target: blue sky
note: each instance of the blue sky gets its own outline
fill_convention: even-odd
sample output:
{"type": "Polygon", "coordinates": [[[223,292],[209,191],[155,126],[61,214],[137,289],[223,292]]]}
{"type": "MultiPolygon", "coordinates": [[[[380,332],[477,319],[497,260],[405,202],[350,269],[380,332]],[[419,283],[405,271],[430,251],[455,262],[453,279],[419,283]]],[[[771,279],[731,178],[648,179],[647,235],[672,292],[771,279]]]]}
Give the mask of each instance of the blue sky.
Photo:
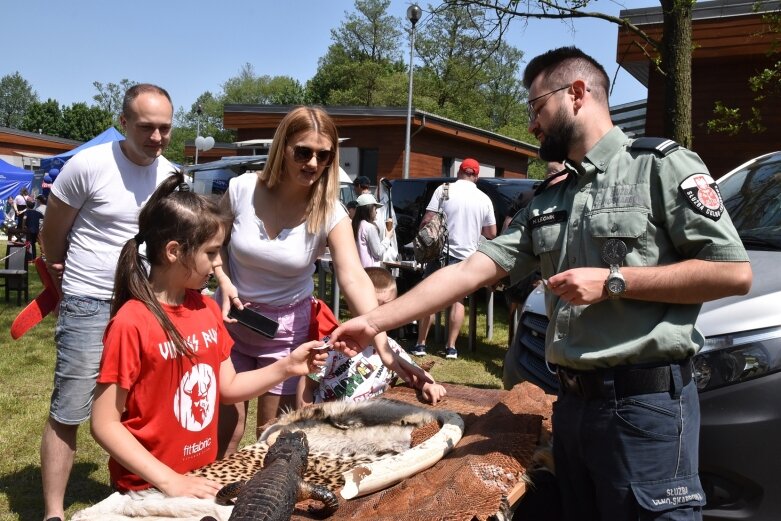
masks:
{"type": "MultiPolygon", "coordinates": [[[[4,21],[0,41],[3,52],[0,61],[0,77],[17,71],[32,84],[42,101],[53,97],[66,106],[79,101],[91,103],[95,90],[91,82],[117,82],[123,78],[159,84],[169,90],[176,107],[189,107],[202,91],[220,92],[223,81],[237,74],[244,63],[252,63],[257,74],[290,75],[303,83],[315,74],[319,57],[324,55],[331,41],[330,30],[339,26],[348,11],[354,11],[354,0],[228,0],[224,2],[199,0],[135,0],[129,3],[106,0],[78,0],[71,2],[52,0],[4,0],[2,8],[4,21]]],[[[602,63],[612,79],[616,71],[616,52],[617,26],[600,20],[579,20],[571,23],[531,20],[527,26],[517,19],[507,35],[510,43],[524,51],[526,60],[553,47],[575,44],[602,63]]],[[[646,88],[620,68],[610,104],[618,104],[645,98],[646,88]]],[[[620,9],[659,6],[655,0],[594,0],[589,9],[617,15],[620,9]]],[[[392,0],[390,13],[404,18],[410,0],[392,0]]],[[[419,2],[425,12],[427,3],[419,2]]]]}

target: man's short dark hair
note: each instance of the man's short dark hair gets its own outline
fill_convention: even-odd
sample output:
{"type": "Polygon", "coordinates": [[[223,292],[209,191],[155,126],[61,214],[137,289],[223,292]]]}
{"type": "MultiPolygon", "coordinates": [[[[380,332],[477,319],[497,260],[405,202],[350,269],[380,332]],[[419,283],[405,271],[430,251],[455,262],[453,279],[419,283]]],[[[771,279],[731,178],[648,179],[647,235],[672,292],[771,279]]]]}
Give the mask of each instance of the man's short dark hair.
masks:
{"type": "Polygon", "coordinates": [[[370,187],[371,183],[370,179],[366,176],[357,176],[353,182],[354,187],[355,186],[370,187]]]}
{"type": "Polygon", "coordinates": [[[549,89],[559,88],[580,78],[587,81],[593,95],[607,102],[610,82],[603,66],[594,59],[575,46],[569,46],[553,49],[535,57],[528,64],[524,71],[523,78],[523,83],[527,90],[540,74],[545,74],[545,84],[549,89]]]}
{"type": "Polygon", "coordinates": [[[130,104],[140,95],[146,93],[155,93],[163,96],[170,102],[173,109],[173,104],[169,93],[163,88],[153,84],[145,83],[140,83],[129,88],[124,95],[122,107],[122,113],[126,118],[130,110],[130,104]]]}

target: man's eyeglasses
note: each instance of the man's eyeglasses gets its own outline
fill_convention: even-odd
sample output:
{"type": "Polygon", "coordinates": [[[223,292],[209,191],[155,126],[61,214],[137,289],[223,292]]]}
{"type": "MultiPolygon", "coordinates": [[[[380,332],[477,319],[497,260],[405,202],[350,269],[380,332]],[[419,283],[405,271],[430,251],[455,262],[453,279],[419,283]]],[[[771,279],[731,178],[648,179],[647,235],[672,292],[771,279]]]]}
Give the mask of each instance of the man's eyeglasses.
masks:
{"type": "Polygon", "coordinates": [[[321,150],[317,151],[309,147],[301,146],[292,146],[293,154],[293,158],[295,162],[302,164],[308,163],[314,155],[315,156],[318,164],[327,166],[330,165],[334,157],[334,150],[321,150]]]}
{"type": "Polygon", "coordinates": [[[557,92],[561,91],[570,87],[570,85],[566,85],[543,94],[536,97],[527,101],[527,107],[529,119],[529,123],[533,122],[536,118],[539,112],[544,106],[550,98],[547,98],[536,110],[532,104],[536,101],[549,96],[557,92]]]}

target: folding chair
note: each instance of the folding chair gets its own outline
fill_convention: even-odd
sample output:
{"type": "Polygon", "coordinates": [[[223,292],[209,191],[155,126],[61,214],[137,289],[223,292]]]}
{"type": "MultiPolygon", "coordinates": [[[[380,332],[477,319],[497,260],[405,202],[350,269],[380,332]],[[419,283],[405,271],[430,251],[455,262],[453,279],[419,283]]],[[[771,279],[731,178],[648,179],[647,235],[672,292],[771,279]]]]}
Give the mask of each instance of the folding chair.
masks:
{"type": "Polygon", "coordinates": [[[3,282],[6,303],[10,300],[10,292],[15,290],[17,297],[17,306],[22,306],[22,293],[26,304],[29,300],[28,295],[28,266],[25,256],[25,245],[10,242],[7,244],[4,269],[0,269],[0,278],[3,282]]]}

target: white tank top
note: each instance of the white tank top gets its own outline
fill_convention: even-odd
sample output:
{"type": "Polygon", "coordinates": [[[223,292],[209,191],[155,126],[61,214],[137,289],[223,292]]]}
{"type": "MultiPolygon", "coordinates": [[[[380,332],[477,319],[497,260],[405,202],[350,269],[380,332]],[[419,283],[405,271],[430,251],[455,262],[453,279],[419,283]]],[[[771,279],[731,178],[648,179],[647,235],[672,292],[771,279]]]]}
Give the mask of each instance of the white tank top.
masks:
{"type": "Polygon", "coordinates": [[[312,294],[314,290],[313,276],[315,269],[315,260],[324,253],[328,234],[338,222],[348,217],[344,206],[336,202],[326,229],[314,234],[307,232],[305,222],[292,229],[283,229],[275,239],[270,239],[261,220],[257,217],[253,201],[258,178],[257,173],[247,173],[231,179],[228,191],[234,219],[228,250],[230,275],[241,299],[274,306],[282,306],[294,303],[312,294]]]}

